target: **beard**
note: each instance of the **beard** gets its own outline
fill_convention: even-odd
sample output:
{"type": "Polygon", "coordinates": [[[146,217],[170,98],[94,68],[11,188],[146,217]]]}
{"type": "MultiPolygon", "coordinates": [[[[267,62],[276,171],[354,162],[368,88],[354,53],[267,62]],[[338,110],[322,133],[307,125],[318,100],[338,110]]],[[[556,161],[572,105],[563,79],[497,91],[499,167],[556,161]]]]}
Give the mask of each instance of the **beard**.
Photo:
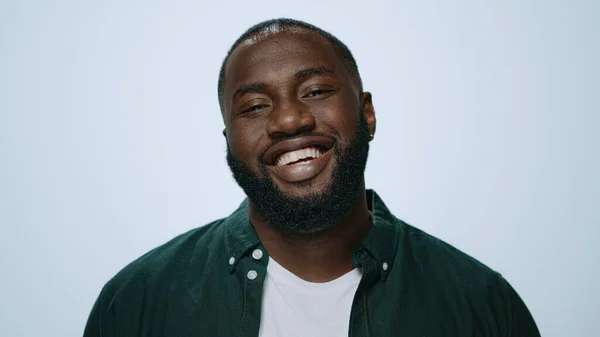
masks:
{"type": "MultiPolygon", "coordinates": [[[[300,197],[287,196],[277,187],[262,159],[258,159],[261,174],[256,174],[240,160],[233,155],[228,146],[227,151],[227,162],[236,181],[256,207],[258,212],[271,226],[280,231],[292,235],[303,235],[316,233],[329,228],[346,217],[357,199],[360,187],[363,182],[369,148],[369,133],[367,124],[364,114],[361,110],[359,121],[354,135],[350,142],[343,149],[336,138],[331,149],[336,159],[329,182],[318,192],[313,192],[300,197]]],[[[307,189],[312,187],[311,181],[298,183],[304,185],[307,189]]],[[[298,137],[295,136],[278,139],[277,141],[298,137]]]]}

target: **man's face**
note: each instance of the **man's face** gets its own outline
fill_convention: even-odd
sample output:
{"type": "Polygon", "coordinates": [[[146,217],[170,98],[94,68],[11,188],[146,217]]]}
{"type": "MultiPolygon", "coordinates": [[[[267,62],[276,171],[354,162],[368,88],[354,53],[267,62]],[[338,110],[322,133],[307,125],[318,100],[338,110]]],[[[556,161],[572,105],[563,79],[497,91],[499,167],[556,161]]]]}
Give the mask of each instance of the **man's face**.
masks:
{"type": "Polygon", "coordinates": [[[317,34],[305,31],[292,33],[284,31],[255,39],[250,39],[235,49],[228,62],[225,74],[225,85],[222,97],[228,148],[228,163],[235,177],[261,215],[273,226],[292,233],[312,233],[326,228],[346,215],[355,200],[362,183],[368,150],[369,132],[374,129],[375,119],[369,94],[362,94],[332,46],[326,39],[317,34]]]}

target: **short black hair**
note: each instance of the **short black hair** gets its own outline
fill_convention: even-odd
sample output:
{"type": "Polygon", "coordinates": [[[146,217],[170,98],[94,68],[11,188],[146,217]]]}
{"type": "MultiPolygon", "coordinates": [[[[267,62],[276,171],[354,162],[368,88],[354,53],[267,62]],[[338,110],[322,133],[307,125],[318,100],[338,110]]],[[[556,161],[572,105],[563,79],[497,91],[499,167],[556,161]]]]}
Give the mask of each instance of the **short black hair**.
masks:
{"type": "Polygon", "coordinates": [[[331,34],[311,24],[302,21],[286,18],[279,18],[261,22],[251,27],[242,34],[232,45],[222,63],[219,74],[218,85],[218,99],[223,111],[222,100],[222,96],[225,84],[225,69],[228,61],[233,51],[245,40],[255,35],[268,32],[275,28],[299,28],[314,32],[326,38],[332,45],[334,49],[344,64],[349,73],[357,82],[360,91],[362,92],[362,83],[356,62],[351,52],[347,46],[337,38],[331,34]]]}

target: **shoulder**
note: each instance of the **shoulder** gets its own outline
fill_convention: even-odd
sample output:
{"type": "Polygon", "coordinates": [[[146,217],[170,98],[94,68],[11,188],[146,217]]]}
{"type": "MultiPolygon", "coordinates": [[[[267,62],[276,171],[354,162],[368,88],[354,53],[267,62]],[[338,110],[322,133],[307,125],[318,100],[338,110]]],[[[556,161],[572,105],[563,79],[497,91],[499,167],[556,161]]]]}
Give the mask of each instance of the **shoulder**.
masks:
{"type": "Polygon", "coordinates": [[[171,277],[185,271],[190,265],[203,264],[210,259],[211,255],[224,249],[225,241],[225,230],[223,224],[225,219],[219,219],[208,224],[188,231],[151,250],[124,267],[112,278],[105,284],[105,291],[118,292],[125,289],[129,292],[137,288],[141,290],[149,285],[167,277],[171,277]]]}
{"type": "Polygon", "coordinates": [[[410,249],[415,258],[421,259],[423,262],[434,263],[449,263],[453,270],[467,270],[478,274],[489,275],[498,274],[486,265],[475,258],[443,240],[436,237],[408,224],[403,223],[406,233],[406,239],[410,249]]]}
{"type": "Polygon", "coordinates": [[[402,264],[402,270],[405,275],[410,275],[439,298],[449,300],[454,296],[471,303],[476,306],[480,304],[486,306],[492,303],[501,303],[507,300],[508,292],[507,283],[501,274],[486,265],[470,255],[458,249],[452,245],[421,230],[400,221],[403,229],[403,239],[400,243],[398,257],[402,264]]]}
{"type": "Polygon", "coordinates": [[[474,326],[495,328],[499,336],[539,336],[539,332],[529,311],[517,293],[504,277],[499,273],[473,257],[451,245],[423,231],[398,220],[398,225],[402,238],[399,243],[397,258],[401,262],[400,275],[395,280],[406,290],[405,294],[415,296],[411,302],[417,306],[420,302],[426,304],[428,309],[440,310],[441,314],[459,319],[474,326]]]}
{"type": "Polygon", "coordinates": [[[191,230],[176,237],[164,244],[153,249],[127,265],[105,284],[96,301],[89,316],[85,331],[84,336],[101,336],[103,331],[113,331],[120,321],[121,331],[127,331],[124,335],[139,335],[140,322],[144,320],[145,314],[151,313],[153,309],[170,302],[172,294],[185,294],[189,279],[201,276],[206,269],[211,268],[210,264],[216,265],[219,261],[216,256],[220,256],[225,249],[225,219],[221,219],[201,227],[191,230]]]}

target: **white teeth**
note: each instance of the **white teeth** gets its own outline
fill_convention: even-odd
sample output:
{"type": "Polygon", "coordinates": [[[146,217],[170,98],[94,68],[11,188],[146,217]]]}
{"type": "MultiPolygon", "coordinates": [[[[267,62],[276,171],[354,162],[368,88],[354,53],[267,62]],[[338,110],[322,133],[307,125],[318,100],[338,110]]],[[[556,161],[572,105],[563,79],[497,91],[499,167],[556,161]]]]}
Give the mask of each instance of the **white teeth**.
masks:
{"type": "Polygon", "coordinates": [[[315,147],[309,147],[291,151],[287,152],[280,155],[276,162],[276,166],[283,166],[288,164],[302,159],[311,158],[317,158],[321,156],[321,151],[315,147]]]}
{"type": "Polygon", "coordinates": [[[310,153],[310,149],[300,149],[302,150],[298,151],[298,159],[304,159],[310,157],[311,157],[309,151],[310,153]]]}
{"type": "Polygon", "coordinates": [[[299,156],[299,155],[301,151],[295,151],[290,153],[290,162],[292,162],[296,161],[300,159],[299,156]]]}

